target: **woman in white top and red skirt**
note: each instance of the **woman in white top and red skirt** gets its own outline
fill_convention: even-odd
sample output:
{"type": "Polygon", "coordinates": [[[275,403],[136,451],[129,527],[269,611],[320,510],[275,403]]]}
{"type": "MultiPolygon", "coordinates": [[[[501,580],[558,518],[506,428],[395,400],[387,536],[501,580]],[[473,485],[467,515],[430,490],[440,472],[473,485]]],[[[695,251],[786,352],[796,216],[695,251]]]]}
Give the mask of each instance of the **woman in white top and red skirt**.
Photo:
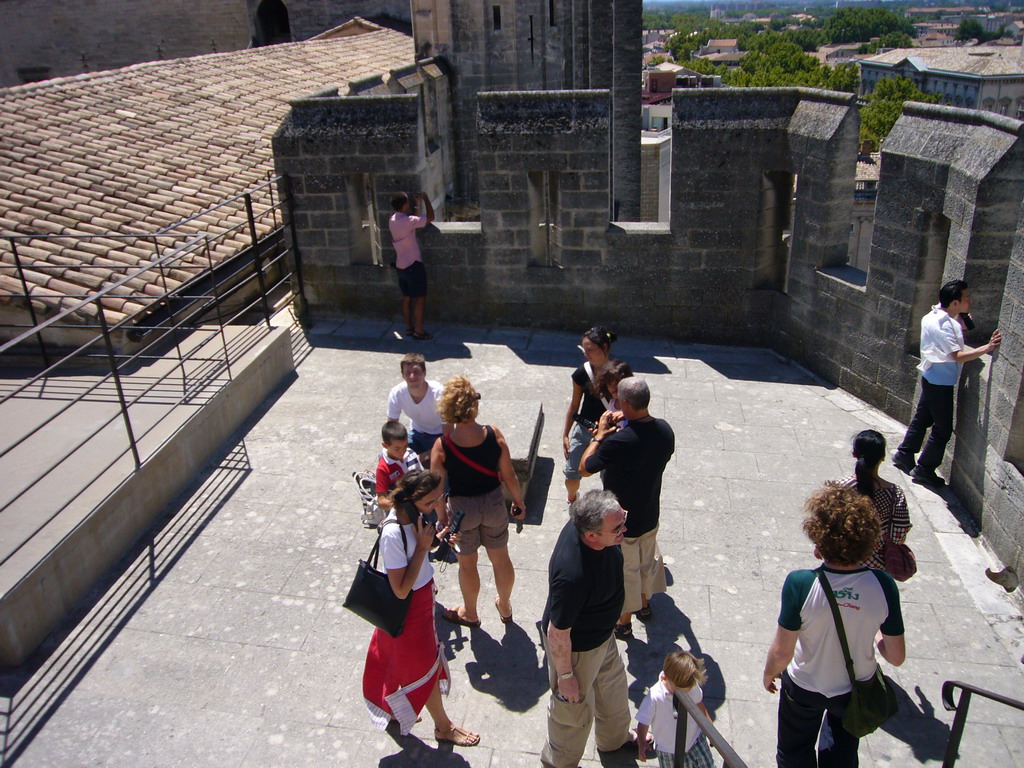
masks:
{"type": "Polygon", "coordinates": [[[433,610],[434,600],[433,570],[427,556],[435,534],[435,526],[422,518],[442,505],[444,497],[440,479],[426,471],[410,471],[401,478],[392,493],[393,509],[382,525],[380,554],[392,588],[399,599],[412,595],[403,634],[394,638],[379,629],[375,629],[368,648],[363,678],[364,699],[372,720],[381,731],[394,719],[402,735],[409,734],[424,705],[434,722],[436,739],[462,746],[473,746],[479,743],[479,735],[455,725],[445,711],[441,696],[449,692],[450,680],[443,652],[436,633],[433,610]]]}

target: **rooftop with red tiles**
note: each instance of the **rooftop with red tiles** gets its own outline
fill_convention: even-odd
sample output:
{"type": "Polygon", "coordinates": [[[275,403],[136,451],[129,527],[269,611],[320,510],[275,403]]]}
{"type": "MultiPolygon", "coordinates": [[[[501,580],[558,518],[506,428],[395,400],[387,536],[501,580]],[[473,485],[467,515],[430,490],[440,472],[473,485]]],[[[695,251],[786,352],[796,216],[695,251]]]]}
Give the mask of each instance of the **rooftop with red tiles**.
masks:
{"type": "MultiPolygon", "coordinates": [[[[0,235],[72,235],[54,240],[18,240],[18,252],[37,312],[51,313],[62,306],[62,296],[91,293],[123,277],[126,269],[154,259],[154,244],[146,239],[77,238],[72,236],[151,233],[170,227],[266,180],[273,172],[271,138],[287,112],[289,100],[329,87],[345,86],[348,82],[409,64],[414,58],[412,38],[402,33],[358,20],[347,25],[347,34],[323,39],[158,62],[0,89],[0,235]]],[[[206,213],[176,230],[182,241],[198,232],[218,232],[239,223],[237,211],[220,210],[206,213]]],[[[148,286],[129,282],[116,290],[122,300],[106,303],[110,322],[142,307],[131,299],[148,286]]],[[[15,309],[24,291],[13,269],[0,269],[0,308],[15,309]]],[[[216,244],[214,261],[224,260],[250,245],[245,227],[216,244]]],[[[186,271],[168,273],[168,288],[173,289],[190,276],[186,271]]],[[[14,264],[11,246],[0,245],[0,266],[14,264]]]]}

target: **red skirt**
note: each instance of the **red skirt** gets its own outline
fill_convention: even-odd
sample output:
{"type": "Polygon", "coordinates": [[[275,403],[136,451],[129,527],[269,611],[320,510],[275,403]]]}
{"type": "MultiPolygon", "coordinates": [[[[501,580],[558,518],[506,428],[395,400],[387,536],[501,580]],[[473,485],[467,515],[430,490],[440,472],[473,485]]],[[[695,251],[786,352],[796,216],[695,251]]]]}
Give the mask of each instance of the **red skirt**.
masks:
{"type": "Polygon", "coordinates": [[[401,734],[408,734],[436,684],[440,684],[442,694],[449,692],[449,675],[441,644],[438,640],[434,620],[434,585],[432,581],[413,592],[404,630],[400,637],[394,638],[379,629],[375,629],[368,648],[363,678],[364,699],[372,721],[379,730],[384,730],[392,719],[398,722],[401,734]]]}

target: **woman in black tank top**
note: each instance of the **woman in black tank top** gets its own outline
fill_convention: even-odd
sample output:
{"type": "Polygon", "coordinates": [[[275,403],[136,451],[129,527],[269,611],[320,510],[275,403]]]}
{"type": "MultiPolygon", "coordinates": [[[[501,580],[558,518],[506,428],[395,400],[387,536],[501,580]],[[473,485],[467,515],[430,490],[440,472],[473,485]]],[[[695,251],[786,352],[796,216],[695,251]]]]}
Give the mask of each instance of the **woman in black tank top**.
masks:
{"type": "Polygon", "coordinates": [[[438,412],[443,421],[454,426],[452,432],[436,441],[431,452],[431,471],[448,480],[450,494],[448,506],[439,516],[438,527],[443,527],[458,510],[464,514],[460,529],[460,541],[455,549],[459,564],[459,578],[464,605],[444,610],[447,621],[474,628],[480,625],[477,604],[480,589],[477,548],[483,544],[493,569],[497,591],[495,606],[503,623],[512,622],[511,594],[516,575],[508,551],[508,513],[501,489],[503,483],[513,501],[515,519],[525,518],[525,508],[519,483],[513,468],[508,447],[502,434],[496,427],[477,424],[480,397],[466,377],[459,376],[448,381],[438,404],[438,412]]]}

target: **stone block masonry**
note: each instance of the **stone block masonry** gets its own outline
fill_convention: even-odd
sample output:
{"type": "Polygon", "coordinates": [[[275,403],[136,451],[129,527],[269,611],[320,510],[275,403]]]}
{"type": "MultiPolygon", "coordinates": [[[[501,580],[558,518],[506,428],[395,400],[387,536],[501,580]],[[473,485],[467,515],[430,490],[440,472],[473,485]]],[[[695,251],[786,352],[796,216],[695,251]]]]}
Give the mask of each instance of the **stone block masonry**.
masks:
{"type": "Polygon", "coordinates": [[[3,4],[3,23],[0,27],[0,87],[22,84],[26,71],[35,70],[39,79],[106,70],[146,61],[245,49],[251,37],[244,0],[213,0],[184,4],[174,0],[106,0],[96,3],[64,2],[55,3],[48,0],[6,0],[3,4]]]}
{"type": "MultiPolygon", "coordinates": [[[[346,22],[357,16],[369,19],[384,17],[406,22],[410,21],[410,0],[346,0],[342,3],[335,0],[288,0],[286,5],[293,40],[305,40],[346,22]]],[[[250,16],[254,15],[260,0],[247,0],[250,16]]]]}

